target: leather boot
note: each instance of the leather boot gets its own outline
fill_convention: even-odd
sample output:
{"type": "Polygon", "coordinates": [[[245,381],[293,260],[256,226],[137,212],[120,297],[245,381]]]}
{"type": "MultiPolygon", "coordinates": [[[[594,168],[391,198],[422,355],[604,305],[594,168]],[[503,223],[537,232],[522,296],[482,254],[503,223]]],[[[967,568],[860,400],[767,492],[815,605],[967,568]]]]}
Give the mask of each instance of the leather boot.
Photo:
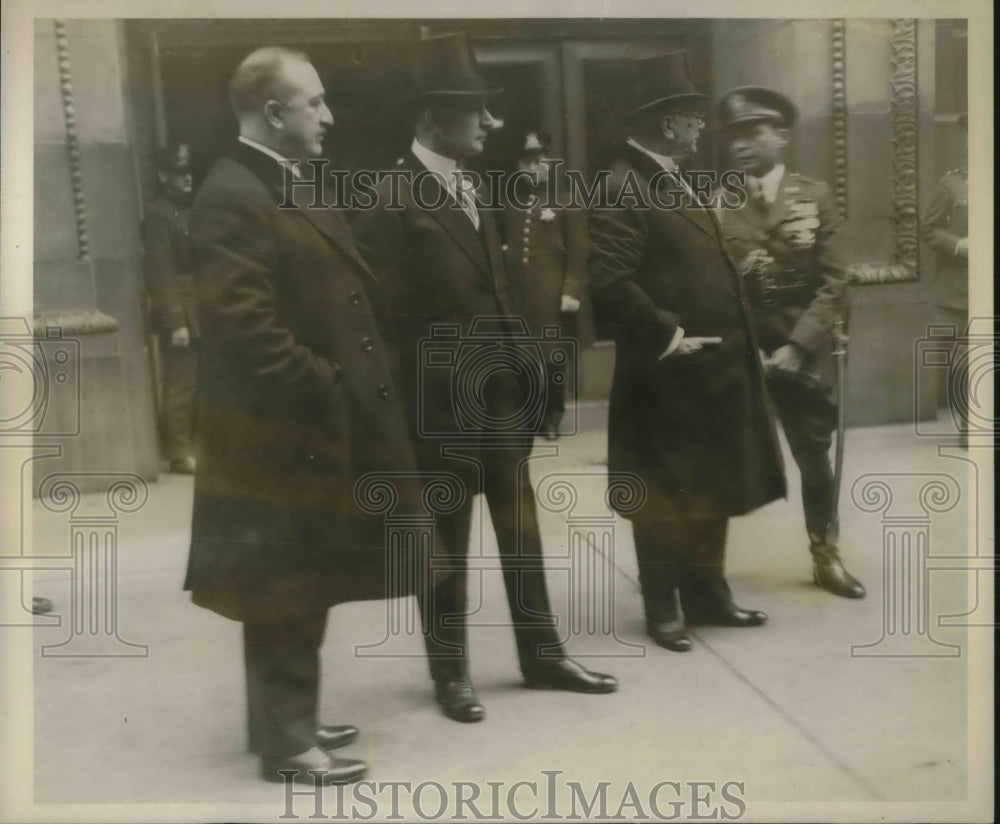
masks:
{"type": "Polygon", "coordinates": [[[816,584],[834,594],[843,597],[857,599],[865,597],[866,591],[863,585],[846,570],[840,558],[838,546],[828,542],[819,542],[811,544],[810,551],[813,557],[813,579],[816,584]]]}

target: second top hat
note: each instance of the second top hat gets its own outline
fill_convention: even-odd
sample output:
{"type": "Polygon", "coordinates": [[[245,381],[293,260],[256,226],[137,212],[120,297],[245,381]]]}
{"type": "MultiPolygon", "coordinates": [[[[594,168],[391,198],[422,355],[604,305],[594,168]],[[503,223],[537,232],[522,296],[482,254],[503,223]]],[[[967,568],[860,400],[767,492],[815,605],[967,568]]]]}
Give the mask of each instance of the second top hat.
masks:
{"type": "Polygon", "coordinates": [[[467,35],[463,32],[423,38],[411,44],[409,55],[412,80],[410,97],[418,97],[438,95],[484,95],[501,91],[501,87],[486,82],[479,72],[478,64],[467,35]]]}
{"type": "Polygon", "coordinates": [[[686,51],[679,50],[635,59],[627,66],[627,83],[629,96],[628,117],[648,111],[668,103],[674,105],[687,103],[695,107],[702,107],[706,96],[695,90],[691,80],[686,51]]]}

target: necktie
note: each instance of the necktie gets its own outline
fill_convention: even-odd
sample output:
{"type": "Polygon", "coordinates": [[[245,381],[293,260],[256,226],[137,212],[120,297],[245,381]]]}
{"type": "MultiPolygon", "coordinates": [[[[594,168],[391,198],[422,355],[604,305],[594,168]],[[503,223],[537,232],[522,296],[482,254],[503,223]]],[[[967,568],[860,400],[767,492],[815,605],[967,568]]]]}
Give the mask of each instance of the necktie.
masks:
{"type": "Polygon", "coordinates": [[[456,173],[456,197],[458,202],[476,230],[478,231],[480,222],[479,216],[474,193],[474,184],[471,176],[464,174],[460,169],[456,173]]]}
{"type": "Polygon", "coordinates": [[[764,192],[762,183],[759,178],[749,177],[747,182],[751,201],[755,207],[762,211],[766,211],[768,204],[764,192]]]}

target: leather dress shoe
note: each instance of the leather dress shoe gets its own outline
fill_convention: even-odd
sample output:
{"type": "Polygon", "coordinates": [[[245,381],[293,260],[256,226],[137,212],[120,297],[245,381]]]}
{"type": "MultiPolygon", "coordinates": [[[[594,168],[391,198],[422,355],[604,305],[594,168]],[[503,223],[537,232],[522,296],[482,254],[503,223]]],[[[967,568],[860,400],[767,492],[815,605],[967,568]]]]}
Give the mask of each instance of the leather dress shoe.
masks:
{"type": "Polygon", "coordinates": [[[617,679],[609,675],[590,671],[569,658],[558,661],[539,663],[523,671],[527,687],[535,689],[554,689],[585,693],[604,694],[616,691],[618,687],[617,679]]]}
{"type": "Polygon", "coordinates": [[[813,558],[813,580],[817,585],[838,596],[855,599],[865,598],[866,593],[865,587],[845,569],[839,555],[839,550],[835,545],[828,543],[813,544],[810,548],[813,558]]]}
{"type": "Polygon", "coordinates": [[[363,761],[332,756],[317,747],[313,747],[305,752],[291,756],[276,758],[264,756],[261,760],[261,775],[265,780],[277,783],[283,783],[288,780],[312,786],[349,783],[360,780],[367,773],[367,764],[363,761]]]}
{"type": "Polygon", "coordinates": [[[767,614],[761,611],[744,609],[731,602],[711,609],[697,612],[697,617],[691,617],[689,612],[689,618],[692,622],[704,625],[735,627],[754,627],[764,625],[767,620],[767,614]]]}
{"type": "Polygon", "coordinates": [[[317,746],[324,750],[329,750],[345,746],[356,740],[359,734],[358,727],[351,725],[333,725],[329,726],[323,726],[318,729],[315,736],[317,746]]]}
{"type": "Polygon", "coordinates": [[[485,717],[485,708],[479,701],[474,691],[471,681],[467,678],[460,678],[435,684],[436,698],[446,716],[454,720],[466,723],[472,723],[480,721],[485,717]]]}
{"type": "Polygon", "coordinates": [[[186,456],[181,458],[177,458],[170,461],[170,472],[174,474],[195,474],[196,468],[196,463],[194,458],[190,456],[186,456]]]}
{"type": "Polygon", "coordinates": [[[647,635],[659,646],[672,651],[685,652],[692,649],[692,641],[688,635],[683,621],[673,621],[663,622],[647,621],[646,626],[647,635]]]}

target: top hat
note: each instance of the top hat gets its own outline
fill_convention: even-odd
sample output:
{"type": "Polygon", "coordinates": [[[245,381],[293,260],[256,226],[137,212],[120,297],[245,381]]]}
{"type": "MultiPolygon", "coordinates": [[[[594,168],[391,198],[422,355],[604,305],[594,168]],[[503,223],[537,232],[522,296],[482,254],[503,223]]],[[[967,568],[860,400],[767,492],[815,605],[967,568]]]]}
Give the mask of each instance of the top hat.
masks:
{"type": "Polygon", "coordinates": [[[790,128],[797,120],[797,108],[790,98],[770,88],[757,86],[744,86],[730,90],[717,101],[716,108],[717,125],[720,130],[726,130],[740,123],[758,121],[770,121],[782,128],[790,128]]]}
{"type": "Polygon", "coordinates": [[[527,132],[525,135],[519,150],[520,155],[524,156],[536,154],[543,154],[548,152],[550,140],[547,135],[540,132],[527,132]]]}
{"type": "Polygon", "coordinates": [[[968,130],[968,112],[963,112],[958,116],[957,121],[958,125],[964,130],[968,130]]]}
{"type": "Polygon", "coordinates": [[[412,80],[411,97],[437,96],[485,95],[501,91],[501,87],[487,83],[479,73],[477,61],[466,34],[462,32],[428,37],[412,43],[410,49],[410,64],[412,80]]]}
{"type": "Polygon", "coordinates": [[[158,149],[155,155],[156,169],[161,172],[176,173],[183,173],[191,171],[191,158],[188,144],[182,142],[158,149]]]}
{"type": "Polygon", "coordinates": [[[694,106],[700,106],[706,97],[694,89],[690,76],[686,52],[679,50],[631,60],[628,69],[627,87],[631,104],[626,115],[630,117],[669,103],[674,105],[688,103],[694,106]]]}

